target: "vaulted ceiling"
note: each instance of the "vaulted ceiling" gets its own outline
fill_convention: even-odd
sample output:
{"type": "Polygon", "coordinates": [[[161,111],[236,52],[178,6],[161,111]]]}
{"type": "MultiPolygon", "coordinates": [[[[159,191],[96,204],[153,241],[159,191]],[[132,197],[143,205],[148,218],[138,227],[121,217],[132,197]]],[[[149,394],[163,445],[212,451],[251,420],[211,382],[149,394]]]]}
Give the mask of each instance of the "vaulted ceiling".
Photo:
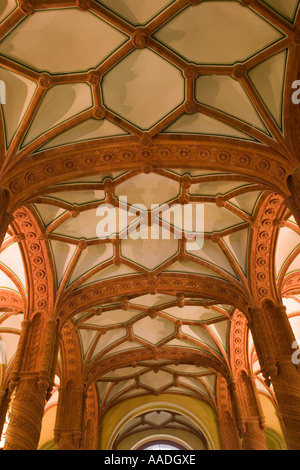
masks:
{"type": "MultiPolygon", "coordinates": [[[[216,377],[231,370],[230,319],[235,309],[245,307],[251,297],[252,257],[255,246],[253,232],[258,226],[261,207],[272,192],[284,196],[289,172],[298,162],[291,88],[299,58],[299,0],[293,0],[168,0],[2,0],[0,7],[0,79],[6,84],[6,103],[1,106],[0,122],[1,184],[10,196],[11,211],[23,207],[35,221],[39,236],[47,245],[47,261],[52,273],[55,310],[75,331],[84,375],[97,383],[100,414],[117,402],[134,396],[165,393],[181,394],[204,399],[216,410],[216,377]],[[201,205],[203,221],[196,244],[183,236],[182,219],[170,215],[174,208],[191,207],[195,226],[196,207],[201,205]],[[99,238],[99,222],[109,205],[119,223],[99,238]],[[108,290],[105,299],[79,303],[85,294],[100,291],[102,287],[108,290]],[[110,368],[106,365],[111,357],[121,359],[110,368]],[[73,298],[76,305],[71,312],[69,305],[73,298]],[[160,236],[150,237],[151,229],[160,236]]],[[[29,237],[16,211],[15,222],[11,224],[0,253],[0,334],[7,347],[6,366],[8,370],[16,350],[22,319],[30,315],[27,300],[33,285],[22,230],[29,237]]],[[[284,210],[272,247],[274,282],[284,294],[300,268],[299,229],[291,213],[284,210]]],[[[163,411],[151,421],[154,429],[161,417],[191,431],[192,423],[163,411]]],[[[255,365],[257,357],[249,339],[250,364],[255,365]]],[[[149,417],[142,416],[131,425],[145,427],[149,417]]],[[[265,388],[257,367],[257,381],[265,388]]],[[[298,324],[294,316],[293,324],[297,333],[298,324]]],[[[127,436],[131,428],[121,431],[127,436]]]]}

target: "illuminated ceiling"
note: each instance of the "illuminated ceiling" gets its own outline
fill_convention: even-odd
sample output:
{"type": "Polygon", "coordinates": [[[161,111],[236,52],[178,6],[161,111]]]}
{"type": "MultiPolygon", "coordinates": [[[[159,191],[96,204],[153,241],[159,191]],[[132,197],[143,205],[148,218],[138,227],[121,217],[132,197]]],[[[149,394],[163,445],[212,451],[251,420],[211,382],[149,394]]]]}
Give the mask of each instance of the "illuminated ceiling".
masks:
{"type": "MultiPolygon", "coordinates": [[[[2,0],[0,8],[0,79],[6,83],[6,104],[2,106],[0,142],[3,186],[10,190],[13,211],[22,205],[34,220],[47,249],[48,263],[52,270],[55,310],[76,333],[84,374],[96,381],[101,412],[119,400],[142,394],[177,393],[200,397],[216,407],[216,375],[231,368],[230,319],[235,307],[242,308],[251,296],[253,269],[254,231],[260,222],[261,208],[272,191],[284,192],[287,174],[297,161],[290,96],[297,46],[299,42],[299,0],[238,1],[158,0],[92,0],[30,1],[2,0]],[[204,245],[197,250],[184,239],[176,240],[174,226],[159,216],[157,224],[163,230],[171,227],[171,239],[123,239],[120,233],[128,227],[135,228],[143,213],[148,221],[151,204],[186,205],[204,205],[204,245]],[[142,203],[144,208],[121,227],[116,237],[102,240],[97,237],[98,208],[108,203],[114,205],[118,215],[142,203]],[[102,285],[114,288],[114,294],[101,301],[77,303],[72,313],[65,313],[71,300],[100,289],[102,285]],[[111,357],[122,358],[109,370],[99,366],[111,357]],[[236,293],[238,300],[229,302],[222,289],[236,293]]],[[[1,338],[7,345],[7,367],[15,354],[23,314],[27,317],[33,283],[27,259],[20,212],[16,216],[1,250],[0,293],[3,303],[0,325],[1,338]]],[[[281,211],[281,225],[277,223],[273,269],[279,288],[285,289],[299,269],[299,229],[289,211],[281,211]]]]}

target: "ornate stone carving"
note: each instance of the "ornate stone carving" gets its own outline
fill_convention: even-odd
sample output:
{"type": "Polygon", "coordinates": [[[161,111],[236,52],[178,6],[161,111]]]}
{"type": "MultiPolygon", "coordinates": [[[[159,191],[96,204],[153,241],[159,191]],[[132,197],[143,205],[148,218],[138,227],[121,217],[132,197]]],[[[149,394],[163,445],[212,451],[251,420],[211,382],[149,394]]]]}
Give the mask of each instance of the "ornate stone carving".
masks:
{"type": "Polygon", "coordinates": [[[230,148],[220,145],[216,145],[210,142],[194,144],[180,142],[171,144],[163,140],[155,139],[155,145],[145,142],[141,145],[137,143],[120,142],[120,145],[106,144],[104,148],[91,145],[88,152],[78,144],[75,151],[70,147],[66,147],[63,157],[54,150],[41,152],[38,160],[24,160],[12,174],[7,174],[3,179],[3,188],[7,189],[11,195],[11,207],[20,206],[25,199],[35,192],[41,191],[51,180],[51,184],[66,181],[66,169],[68,179],[73,179],[76,175],[81,177],[90,173],[90,161],[92,157],[94,172],[107,173],[114,171],[134,168],[150,162],[153,167],[166,168],[186,167],[187,162],[195,168],[201,168],[223,170],[225,162],[227,171],[247,176],[251,173],[252,179],[284,194],[288,195],[286,184],[287,176],[292,171],[287,162],[280,161],[277,156],[273,156],[271,151],[266,152],[264,148],[260,147],[260,152],[249,145],[247,153],[237,145],[233,143],[230,148]],[[266,160],[268,164],[268,172],[265,168],[266,160]],[[146,150],[144,144],[148,145],[146,150]]]}

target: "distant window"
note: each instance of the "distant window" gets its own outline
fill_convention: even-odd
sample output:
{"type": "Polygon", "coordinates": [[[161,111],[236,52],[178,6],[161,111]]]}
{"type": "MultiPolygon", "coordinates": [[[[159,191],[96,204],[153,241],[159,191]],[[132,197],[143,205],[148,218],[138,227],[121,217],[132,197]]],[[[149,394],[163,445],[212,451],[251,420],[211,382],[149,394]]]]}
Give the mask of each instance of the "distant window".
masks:
{"type": "Polygon", "coordinates": [[[179,448],[171,445],[163,444],[153,444],[155,445],[151,445],[143,449],[146,450],[179,450],[179,448]]]}
{"type": "Polygon", "coordinates": [[[179,444],[175,443],[171,441],[160,441],[156,440],[158,441],[154,441],[148,442],[148,443],[141,446],[138,450],[165,450],[170,451],[183,450],[187,450],[186,448],[179,444]]]}

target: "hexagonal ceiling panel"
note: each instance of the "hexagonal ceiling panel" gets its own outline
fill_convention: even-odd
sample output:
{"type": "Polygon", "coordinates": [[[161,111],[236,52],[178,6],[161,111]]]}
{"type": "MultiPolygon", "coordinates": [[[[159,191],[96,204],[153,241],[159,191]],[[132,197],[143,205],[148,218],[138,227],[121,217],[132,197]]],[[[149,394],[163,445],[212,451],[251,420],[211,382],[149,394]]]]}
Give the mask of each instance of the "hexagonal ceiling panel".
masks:
{"type": "Polygon", "coordinates": [[[53,73],[68,73],[88,70],[97,66],[112,52],[128,39],[125,35],[92,13],[80,11],[74,8],[56,9],[46,11],[39,11],[27,18],[1,42],[1,53],[7,55],[24,64],[38,71],[53,73]]]}
{"type": "Polygon", "coordinates": [[[1,2],[0,9],[0,23],[6,19],[17,7],[17,0],[5,0],[1,2]]]}
{"type": "Polygon", "coordinates": [[[182,72],[158,55],[147,49],[143,50],[136,50],[129,55],[110,70],[103,80],[103,100],[105,105],[113,111],[143,130],[148,130],[163,118],[184,102],[184,82],[182,72]],[[147,108],[147,113],[143,112],[147,108]]]}
{"type": "Polygon", "coordinates": [[[38,198],[34,206],[43,224],[51,244],[58,286],[62,284],[72,290],[106,279],[128,275],[145,274],[157,275],[161,273],[188,273],[226,279],[237,282],[247,278],[248,260],[249,230],[255,208],[262,194],[258,185],[247,184],[224,173],[209,174],[184,170],[181,176],[173,170],[166,170],[156,173],[130,172],[100,177],[84,178],[56,186],[46,196],[38,198]],[[193,226],[187,227],[182,217],[182,213],[191,215],[193,226]],[[194,209],[198,204],[204,216],[200,228],[198,223],[199,211],[194,209]],[[189,241],[182,236],[192,230],[195,238],[189,241]],[[181,198],[186,199],[186,205],[181,205],[181,198]]]}
{"type": "Polygon", "coordinates": [[[279,13],[284,17],[292,21],[295,19],[296,14],[299,7],[299,0],[264,0],[265,3],[272,7],[275,11],[279,13]]]}
{"type": "Polygon", "coordinates": [[[127,365],[102,374],[98,379],[98,389],[102,411],[126,397],[149,394],[174,393],[189,395],[208,400],[214,407],[216,388],[216,376],[214,371],[198,364],[191,365],[168,359],[167,354],[176,347],[204,351],[213,358],[218,357],[220,361],[226,360],[228,345],[228,334],[230,323],[230,306],[207,304],[195,299],[185,299],[185,305],[179,306],[177,297],[159,294],[138,296],[131,300],[127,298],[115,299],[114,303],[101,305],[88,311],[75,315],[74,323],[79,335],[86,366],[91,367],[97,362],[130,352],[131,356],[149,351],[154,353],[159,349],[165,349],[165,359],[134,360],[127,365]]]}
{"type": "Polygon", "coordinates": [[[165,25],[154,36],[168,47],[179,54],[188,61],[200,64],[231,64],[244,61],[262,49],[282,38],[282,34],[259,16],[255,13],[237,2],[227,1],[213,1],[209,2],[203,2],[196,6],[190,6],[165,25]],[[234,30],[233,35],[227,33],[234,30]],[[188,24],[189,28],[184,27],[188,24]]]}
{"type": "Polygon", "coordinates": [[[141,0],[118,0],[118,3],[114,0],[96,0],[100,3],[104,5],[116,13],[121,17],[134,25],[144,25],[150,21],[153,17],[159,13],[169,5],[175,1],[173,0],[143,0],[141,3],[141,0]]]}

